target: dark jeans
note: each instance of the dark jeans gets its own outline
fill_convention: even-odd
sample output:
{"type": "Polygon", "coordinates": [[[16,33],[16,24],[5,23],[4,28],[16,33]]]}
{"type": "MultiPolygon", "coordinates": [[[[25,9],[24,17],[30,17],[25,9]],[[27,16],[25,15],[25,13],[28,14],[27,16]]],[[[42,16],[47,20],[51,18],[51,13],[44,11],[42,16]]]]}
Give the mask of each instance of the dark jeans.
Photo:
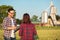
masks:
{"type": "Polygon", "coordinates": [[[4,40],[16,40],[16,38],[10,38],[4,37],[4,40]]]}

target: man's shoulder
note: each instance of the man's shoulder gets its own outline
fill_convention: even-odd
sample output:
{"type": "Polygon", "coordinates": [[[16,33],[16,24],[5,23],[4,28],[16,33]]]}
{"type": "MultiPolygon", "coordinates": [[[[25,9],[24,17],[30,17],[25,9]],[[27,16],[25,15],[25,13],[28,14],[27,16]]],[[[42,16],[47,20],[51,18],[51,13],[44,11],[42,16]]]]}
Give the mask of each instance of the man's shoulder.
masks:
{"type": "Polygon", "coordinates": [[[4,20],[8,19],[8,17],[5,17],[4,20]]]}

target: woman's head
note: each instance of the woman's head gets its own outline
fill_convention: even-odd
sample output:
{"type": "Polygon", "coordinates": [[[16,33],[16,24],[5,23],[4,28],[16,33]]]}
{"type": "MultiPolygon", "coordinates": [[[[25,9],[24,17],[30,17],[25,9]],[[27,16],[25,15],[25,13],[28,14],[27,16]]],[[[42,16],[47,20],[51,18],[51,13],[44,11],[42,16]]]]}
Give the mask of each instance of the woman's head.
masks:
{"type": "Polygon", "coordinates": [[[23,23],[31,23],[29,14],[27,13],[26,12],[23,16],[23,23]]]}

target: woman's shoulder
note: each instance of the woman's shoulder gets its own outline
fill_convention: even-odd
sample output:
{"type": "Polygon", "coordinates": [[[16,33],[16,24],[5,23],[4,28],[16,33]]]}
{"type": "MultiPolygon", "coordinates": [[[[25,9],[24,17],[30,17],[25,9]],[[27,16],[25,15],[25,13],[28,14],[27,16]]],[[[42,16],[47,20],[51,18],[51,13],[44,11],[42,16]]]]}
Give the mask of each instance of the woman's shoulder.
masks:
{"type": "Polygon", "coordinates": [[[20,25],[24,25],[22,22],[20,25]]]}
{"type": "Polygon", "coordinates": [[[36,25],[32,23],[30,25],[34,26],[36,25]]]}
{"type": "Polygon", "coordinates": [[[34,25],[32,22],[31,25],[34,25]]]}
{"type": "Polygon", "coordinates": [[[22,23],[19,25],[36,25],[32,23],[26,24],[22,23]]]}

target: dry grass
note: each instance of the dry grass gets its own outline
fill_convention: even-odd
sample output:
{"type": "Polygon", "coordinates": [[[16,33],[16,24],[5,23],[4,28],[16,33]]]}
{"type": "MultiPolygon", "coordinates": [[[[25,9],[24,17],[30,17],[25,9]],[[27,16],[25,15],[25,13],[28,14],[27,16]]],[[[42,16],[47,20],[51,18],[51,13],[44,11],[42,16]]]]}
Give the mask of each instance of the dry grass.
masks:
{"type": "MultiPolygon", "coordinates": [[[[38,40],[60,40],[60,27],[58,28],[54,27],[56,28],[50,28],[44,27],[46,28],[42,27],[43,28],[40,27],[35,28],[37,29],[37,34],[39,38],[38,40]]],[[[0,40],[3,40],[3,30],[0,30],[0,40]]],[[[18,32],[16,32],[16,39],[19,40],[20,40],[20,38],[18,34],[18,32]]]]}
{"type": "Polygon", "coordinates": [[[60,30],[37,30],[37,35],[38,33],[39,40],[60,40],[60,30]]]}

